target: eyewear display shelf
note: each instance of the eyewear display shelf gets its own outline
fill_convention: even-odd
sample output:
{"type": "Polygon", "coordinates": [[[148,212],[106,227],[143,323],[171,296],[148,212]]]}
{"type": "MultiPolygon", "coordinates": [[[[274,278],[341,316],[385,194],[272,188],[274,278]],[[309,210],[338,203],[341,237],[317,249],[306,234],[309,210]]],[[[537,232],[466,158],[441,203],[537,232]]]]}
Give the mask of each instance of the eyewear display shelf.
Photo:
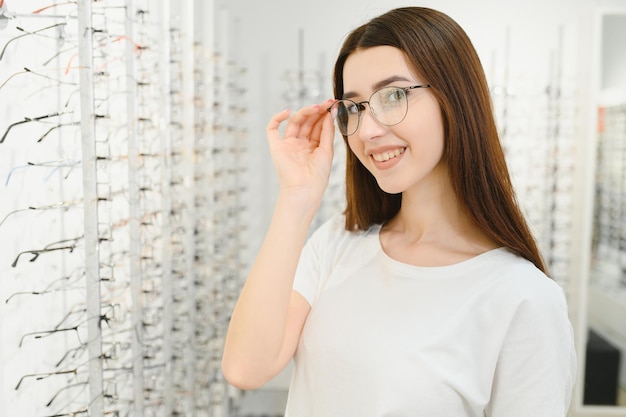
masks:
{"type": "Polygon", "coordinates": [[[243,175],[245,171],[245,70],[232,57],[228,10],[213,1],[178,2],[167,0],[110,0],[49,3],[35,0],[0,1],[0,106],[2,110],[0,156],[3,195],[0,205],[0,230],[2,253],[0,260],[0,363],[0,416],[235,416],[240,395],[226,383],[220,371],[223,339],[245,265],[241,255],[246,239],[243,175]]]}
{"type": "MultiPolygon", "coordinates": [[[[619,390],[626,386],[626,317],[626,101],[612,102],[599,109],[599,130],[596,157],[595,199],[593,221],[593,233],[591,267],[588,297],[588,322],[590,329],[610,348],[596,353],[597,357],[595,364],[608,363],[606,369],[610,370],[597,379],[605,389],[599,395],[587,394],[588,403],[594,405],[626,405],[623,398],[620,400],[619,390]]],[[[597,368],[588,367],[590,377],[600,372],[597,368]]]]}

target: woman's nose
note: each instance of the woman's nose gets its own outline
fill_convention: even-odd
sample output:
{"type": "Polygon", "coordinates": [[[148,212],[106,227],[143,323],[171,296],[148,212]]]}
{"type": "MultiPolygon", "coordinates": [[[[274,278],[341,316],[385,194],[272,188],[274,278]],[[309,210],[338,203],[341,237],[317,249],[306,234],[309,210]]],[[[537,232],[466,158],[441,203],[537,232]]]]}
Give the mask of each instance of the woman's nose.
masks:
{"type": "Polygon", "coordinates": [[[381,124],[374,116],[368,104],[367,106],[361,113],[360,118],[360,122],[356,133],[360,139],[365,140],[370,140],[379,136],[383,135],[387,131],[387,127],[381,124]]]}

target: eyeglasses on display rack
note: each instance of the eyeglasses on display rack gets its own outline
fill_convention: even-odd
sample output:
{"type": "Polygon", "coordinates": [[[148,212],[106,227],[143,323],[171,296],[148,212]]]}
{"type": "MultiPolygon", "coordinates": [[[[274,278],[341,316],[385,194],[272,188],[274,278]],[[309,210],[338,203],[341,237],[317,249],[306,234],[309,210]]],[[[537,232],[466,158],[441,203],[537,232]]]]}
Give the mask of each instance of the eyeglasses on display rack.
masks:
{"type": "Polygon", "coordinates": [[[426,84],[401,88],[393,86],[384,87],[373,92],[368,101],[355,102],[349,99],[342,99],[335,102],[332,106],[327,109],[333,116],[337,122],[337,126],[341,134],[345,136],[349,136],[355,133],[358,129],[362,113],[365,109],[365,104],[368,104],[370,112],[375,119],[382,124],[388,126],[396,125],[403,121],[406,116],[408,109],[408,102],[407,95],[410,90],[420,88],[430,88],[431,86],[426,84]]]}
{"type": "MultiPolygon", "coordinates": [[[[64,115],[72,112],[63,111],[59,112],[55,112],[48,114],[40,116],[32,117],[24,117],[24,119],[13,123],[8,126],[3,135],[0,139],[0,144],[4,142],[8,135],[11,130],[16,126],[28,123],[35,122],[42,122],[43,120],[64,115]]],[[[39,141],[44,138],[42,137],[37,140],[39,141]]]]}
{"type": "Polygon", "coordinates": [[[63,174],[63,179],[67,179],[69,175],[76,166],[81,164],[82,161],[78,160],[61,159],[56,161],[34,162],[28,162],[24,165],[16,166],[10,169],[5,181],[5,186],[8,186],[11,178],[16,172],[36,167],[46,168],[50,168],[50,172],[45,176],[44,181],[48,181],[53,174],[58,171],[64,168],[68,168],[67,173],[63,174]]]}
{"type": "Polygon", "coordinates": [[[41,380],[53,376],[59,375],[72,374],[76,375],[78,370],[76,369],[72,369],[70,370],[66,370],[44,373],[30,374],[22,376],[15,387],[15,390],[19,390],[19,389],[24,381],[29,378],[34,378],[37,380],[41,380]]]}
{"type": "Polygon", "coordinates": [[[59,39],[63,37],[62,33],[64,27],[68,24],[65,22],[61,22],[32,31],[28,31],[20,27],[16,27],[16,29],[23,33],[9,40],[8,40],[0,52],[0,61],[2,60],[7,50],[7,48],[11,43],[28,36],[35,35],[47,37],[50,37],[54,39],[59,39]],[[44,34],[48,30],[56,28],[61,34],[60,36],[52,37],[44,34]]]}
{"type": "MultiPolygon", "coordinates": [[[[43,70],[36,71],[32,69],[27,67],[23,67],[23,70],[14,73],[7,77],[7,79],[0,84],[0,90],[6,86],[11,80],[15,79],[21,75],[33,75],[42,79],[50,81],[57,85],[65,85],[78,86],[78,82],[67,81],[60,79],[54,78],[50,76],[43,73],[43,70]]],[[[82,68],[80,67],[67,67],[65,68],[54,68],[44,69],[47,71],[55,71],[57,72],[63,70],[67,74],[71,69],[82,68]]]]}
{"type": "Polygon", "coordinates": [[[5,304],[8,304],[14,297],[21,296],[42,295],[60,292],[65,292],[75,290],[84,290],[84,286],[80,287],[73,287],[59,288],[47,290],[37,291],[19,291],[12,294],[5,300],[5,304]]]}
{"type": "Polygon", "coordinates": [[[12,267],[16,267],[21,256],[26,254],[30,254],[34,255],[29,260],[30,263],[36,261],[41,254],[47,253],[55,251],[66,250],[72,253],[76,249],[78,242],[84,237],[82,236],[76,238],[68,239],[52,243],[47,245],[41,249],[33,249],[20,252],[16,257],[14,261],[11,265],[12,267]]]}
{"type": "Polygon", "coordinates": [[[143,406],[142,416],[186,415],[194,408],[205,415],[210,406],[230,407],[225,382],[218,372],[222,340],[212,340],[224,332],[229,318],[225,288],[237,290],[238,236],[228,231],[243,226],[237,219],[243,204],[236,196],[242,189],[243,122],[247,108],[231,99],[245,92],[225,59],[211,61],[214,46],[188,42],[187,31],[176,19],[162,24],[152,18],[152,1],[138,0],[143,9],[128,10],[134,27],[126,26],[128,2],[113,0],[96,0],[88,20],[80,11],[81,2],[61,0],[30,13],[57,20],[38,25],[26,19],[23,25],[29,31],[15,32],[0,41],[6,65],[16,65],[0,81],[0,92],[19,92],[19,107],[14,107],[0,129],[7,153],[15,154],[2,178],[7,192],[21,196],[21,183],[41,187],[0,213],[0,228],[12,233],[23,218],[49,216],[65,236],[86,236],[76,241],[61,241],[45,246],[53,238],[20,247],[11,272],[24,277],[2,297],[14,315],[24,313],[34,305],[65,312],[70,304],[76,306],[60,322],[44,316],[44,324],[15,335],[24,357],[37,350],[37,362],[14,375],[13,386],[25,375],[15,401],[34,403],[26,391],[43,390],[37,415],[50,417],[91,415],[131,415],[134,401],[143,406]],[[91,33],[90,60],[82,60],[83,48],[74,23],[85,23],[91,33]],[[77,63],[80,56],[82,75],[89,74],[89,106],[83,103],[84,80],[77,86],[77,63]],[[58,255],[59,276],[28,274],[55,261],[58,255]],[[96,190],[80,199],[74,186],[80,177],[96,190]],[[98,243],[97,259],[83,259],[78,249],[91,248],[98,243]],[[212,63],[218,83],[201,84],[212,63]],[[58,212],[76,207],[89,213],[70,217],[58,212]],[[80,129],[79,114],[89,118],[90,133],[80,129]],[[62,201],[42,207],[30,199],[33,194],[45,201],[62,201]],[[98,362],[103,375],[96,375],[84,365],[98,362]],[[203,391],[203,400],[191,399],[187,394],[193,389],[203,391]],[[28,43],[39,51],[26,58],[22,52],[28,43]],[[185,78],[193,80],[193,95],[187,96],[185,78]],[[214,238],[219,239],[218,258],[212,256],[214,238]],[[90,335],[88,324],[98,320],[98,331],[90,335]],[[58,306],[58,299],[68,290],[67,305],[58,306]],[[190,192],[189,184],[203,184],[196,194],[190,192]],[[82,145],[96,148],[79,157],[82,145]],[[90,348],[93,340],[103,346],[98,352],[90,348]],[[192,349],[200,361],[190,364],[192,349]],[[205,223],[201,226],[194,213],[201,213],[205,223]],[[49,103],[38,100],[42,95],[54,98],[49,103]],[[164,35],[170,42],[159,45],[164,35]],[[116,390],[105,388],[114,381],[116,390]],[[43,255],[51,250],[65,253],[43,255]],[[90,290],[98,286],[97,298],[90,290]],[[185,59],[193,48],[193,59],[185,59]]]}
{"type": "Polygon", "coordinates": [[[24,295],[41,295],[59,292],[61,291],[80,290],[84,289],[84,286],[78,286],[74,287],[78,281],[82,281],[85,274],[85,271],[83,267],[79,267],[70,273],[49,283],[44,289],[33,291],[19,291],[12,294],[4,301],[7,305],[13,297],[24,295]]]}
{"type": "Polygon", "coordinates": [[[20,340],[18,347],[22,347],[24,343],[25,339],[32,336],[35,339],[41,339],[50,336],[54,334],[58,334],[66,332],[76,332],[79,341],[82,345],[84,343],[81,339],[80,335],[79,330],[80,325],[70,326],[72,327],[62,328],[57,328],[50,330],[34,332],[24,334],[20,340]]]}

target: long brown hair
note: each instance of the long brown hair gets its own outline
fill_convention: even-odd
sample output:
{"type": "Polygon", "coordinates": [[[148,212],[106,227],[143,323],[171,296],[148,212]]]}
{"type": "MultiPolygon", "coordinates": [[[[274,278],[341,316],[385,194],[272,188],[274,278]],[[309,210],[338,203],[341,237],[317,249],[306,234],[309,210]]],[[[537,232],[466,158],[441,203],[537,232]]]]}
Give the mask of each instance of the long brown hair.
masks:
{"type": "MultiPolygon", "coordinates": [[[[494,119],[490,93],[480,60],[470,40],[463,29],[450,17],[433,9],[417,7],[405,7],[392,10],[357,28],[348,35],[341,49],[334,68],[334,92],[336,99],[343,96],[343,67],[348,56],[355,51],[377,46],[392,46],[404,52],[413,70],[429,84],[440,106],[444,128],[445,141],[443,157],[447,164],[453,189],[470,219],[494,241],[535,264],[541,271],[547,271],[534,238],[517,203],[494,119]]],[[[402,194],[388,194],[380,189],[371,173],[364,167],[348,147],[346,171],[346,230],[365,230],[374,224],[380,224],[392,218],[400,209],[402,194]]]]}

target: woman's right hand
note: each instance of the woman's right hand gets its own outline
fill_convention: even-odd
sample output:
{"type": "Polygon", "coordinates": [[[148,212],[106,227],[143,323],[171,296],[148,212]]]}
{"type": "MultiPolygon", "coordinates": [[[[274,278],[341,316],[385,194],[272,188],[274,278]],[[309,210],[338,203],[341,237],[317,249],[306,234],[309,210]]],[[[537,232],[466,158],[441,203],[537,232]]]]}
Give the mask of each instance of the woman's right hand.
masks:
{"type": "Polygon", "coordinates": [[[287,194],[308,206],[319,206],[323,194],[328,184],[332,164],[333,154],[334,127],[332,118],[327,109],[335,101],[331,99],[321,103],[302,108],[289,117],[291,112],[287,110],[274,115],[267,126],[267,134],[271,155],[279,178],[281,194],[287,194]],[[282,138],[279,131],[280,124],[288,120],[282,138]]]}

